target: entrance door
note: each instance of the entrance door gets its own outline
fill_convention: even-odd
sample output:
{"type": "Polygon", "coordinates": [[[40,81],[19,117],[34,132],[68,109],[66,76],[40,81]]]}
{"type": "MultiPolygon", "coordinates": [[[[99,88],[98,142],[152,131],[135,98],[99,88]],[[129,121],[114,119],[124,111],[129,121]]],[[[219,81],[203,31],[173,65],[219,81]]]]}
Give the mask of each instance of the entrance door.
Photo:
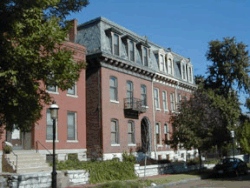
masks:
{"type": "Polygon", "coordinates": [[[141,147],[143,148],[141,148],[144,153],[151,152],[149,151],[150,147],[150,135],[148,121],[146,118],[143,118],[141,122],[141,147]]]}
{"type": "Polygon", "coordinates": [[[23,134],[14,124],[14,128],[12,132],[7,132],[6,136],[7,138],[5,139],[13,145],[13,147],[14,151],[16,149],[23,149],[23,134]]]}

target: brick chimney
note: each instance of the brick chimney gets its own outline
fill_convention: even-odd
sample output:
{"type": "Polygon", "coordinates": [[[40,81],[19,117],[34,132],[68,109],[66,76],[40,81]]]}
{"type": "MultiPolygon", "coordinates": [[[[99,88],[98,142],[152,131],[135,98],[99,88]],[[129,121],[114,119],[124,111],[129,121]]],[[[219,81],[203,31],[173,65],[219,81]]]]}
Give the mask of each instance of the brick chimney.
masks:
{"type": "Polygon", "coordinates": [[[68,34],[70,43],[71,42],[75,42],[75,38],[77,34],[77,27],[78,21],[76,19],[72,19],[74,20],[71,20],[69,24],[71,24],[71,29],[70,27],[68,34]]]}

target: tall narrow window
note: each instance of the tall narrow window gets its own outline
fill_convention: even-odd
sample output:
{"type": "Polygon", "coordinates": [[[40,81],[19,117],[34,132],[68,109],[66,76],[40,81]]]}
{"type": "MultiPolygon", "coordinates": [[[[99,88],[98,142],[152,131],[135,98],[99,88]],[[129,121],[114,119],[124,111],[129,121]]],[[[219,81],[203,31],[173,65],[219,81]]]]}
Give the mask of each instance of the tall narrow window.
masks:
{"type": "Polygon", "coordinates": [[[168,111],[167,98],[167,92],[165,91],[163,91],[162,96],[163,103],[163,107],[164,111],[168,111]]]}
{"type": "Polygon", "coordinates": [[[172,63],[171,59],[168,59],[168,74],[172,75],[172,63]]]}
{"type": "Polygon", "coordinates": [[[171,111],[174,111],[175,109],[174,97],[174,93],[170,93],[170,99],[171,107],[171,111]]]}
{"type": "Polygon", "coordinates": [[[164,62],[163,55],[160,55],[160,60],[159,58],[160,62],[160,71],[164,71],[164,62]]]}
{"type": "Polygon", "coordinates": [[[110,76],[110,100],[118,101],[118,95],[117,92],[118,94],[117,85],[117,78],[116,78],[112,76],[111,78],[110,76]]]}
{"type": "Polygon", "coordinates": [[[185,65],[183,63],[182,68],[182,73],[184,81],[186,78],[185,74],[186,76],[185,69],[185,65]]]}
{"type": "Polygon", "coordinates": [[[128,124],[128,144],[135,144],[135,133],[134,122],[133,121],[129,121],[128,124]]]}
{"type": "Polygon", "coordinates": [[[52,140],[53,138],[53,120],[51,118],[51,113],[49,109],[47,109],[47,116],[46,120],[47,124],[46,127],[46,140],[52,140]]]}
{"type": "Polygon", "coordinates": [[[68,112],[67,115],[67,127],[68,131],[67,138],[69,140],[76,140],[76,113],[74,112],[68,112]]]}
{"type": "Polygon", "coordinates": [[[132,107],[133,105],[133,83],[131,81],[127,81],[127,101],[129,106],[132,107]]]}
{"type": "Polygon", "coordinates": [[[120,56],[119,55],[119,36],[116,34],[114,34],[114,55],[120,56]]]}
{"type": "Polygon", "coordinates": [[[156,123],[156,144],[160,144],[160,127],[159,123],[156,123]]]}
{"type": "MultiPolygon", "coordinates": [[[[56,84],[52,84],[54,85],[48,85],[46,86],[46,90],[52,92],[58,92],[58,88],[57,88],[56,84]]],[[[48,76],[48,78],[49,80],[54,78],[54,74],[52,74],[48,76]]]]}
{"type": "Polygon", "coordinates": [[[180,93],[178,95],[178,102],[180,103],[182,99],[182,97],[180,93]]]}
{"type": "Polygon", "coordinates": [[[156,87],[154,90],[154,96],[155,108],[160,108],[159,101],[159,91],[156,87]]]}
{"type": "Polygon", "coordinates": [[[168,125],[169,124],[165,123],[164,128],[164,135],[165,141],[168,141],[169,139],[168,135],[169,131],[168,129],[168,125]]]}
{"type": "Polygon", "coordinates": [[[144,47],[144,58],[143,56],[144,61],[144,65],[147,66],[148,66],[148,55],[147,48],[144,47]]]}
{"type": "Polygon", "coordinates": [[[111,122],[111,144],[118,144],[119,142],[119,130],[118,121],[114,119],[112,119],[111,122]]]}
{"type": "Polygon", "coordinates": [[[130,44],[129,48],[130,52],[130,61],[134,61],[134,43],[135,42],[131,41],[128,43],[130,44]]]}
{"type": "Polygon", "coordinates": [[[75,84],[71,87],[73,88],[69,88],[67,91],[67,94],[72,95],[76,95],[76,84],[75,84]]]}
{"type": "Polygon", "coordinates": [[[146,86],[145,85],[141,85],[141,98],[142,106],[147,106],[147,95],[146,86]]]}
{"type": "Polygon", "coordinates": [[[189,69],[189,81],[192,82],[192,71],[190,66],[189,69]]]}

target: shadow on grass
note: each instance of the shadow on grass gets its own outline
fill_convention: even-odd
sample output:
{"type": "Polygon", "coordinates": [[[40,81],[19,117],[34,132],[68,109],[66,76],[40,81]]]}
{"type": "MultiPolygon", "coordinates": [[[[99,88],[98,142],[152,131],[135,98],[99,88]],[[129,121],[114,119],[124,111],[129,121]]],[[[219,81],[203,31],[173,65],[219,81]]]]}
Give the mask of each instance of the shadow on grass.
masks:
{"type": "MultiPolygon", "coordinates": [[[[250,181],[250,173],[246,174],[248,175],[241,174],[237,176],[233,174],[223,174],[219,175],[215,173],[212,169],[202,169],[201,171],[197,170],[185,173],[186,174],[201,176],[199,177],[204,180],[208,179],[207,180],[230,181],[250,181]]],[[[250,168],[247,169],[250,170],[250,168]]]]}

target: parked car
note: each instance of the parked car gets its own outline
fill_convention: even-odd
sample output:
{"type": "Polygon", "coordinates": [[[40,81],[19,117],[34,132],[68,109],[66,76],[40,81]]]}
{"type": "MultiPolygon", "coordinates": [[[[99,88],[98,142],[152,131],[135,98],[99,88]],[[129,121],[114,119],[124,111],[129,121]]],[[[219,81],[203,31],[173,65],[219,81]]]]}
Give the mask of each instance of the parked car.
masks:
{"type": "Polygon", "coordinates": [[[237,158],[226,158],[224,159],[223,159],[215,166],[213,170],[217,175],[224,174],[233,174],[237,176],[242,173],[247,174],[248,172],[248,168],[246,163],[241,160],[237,158]]]}

